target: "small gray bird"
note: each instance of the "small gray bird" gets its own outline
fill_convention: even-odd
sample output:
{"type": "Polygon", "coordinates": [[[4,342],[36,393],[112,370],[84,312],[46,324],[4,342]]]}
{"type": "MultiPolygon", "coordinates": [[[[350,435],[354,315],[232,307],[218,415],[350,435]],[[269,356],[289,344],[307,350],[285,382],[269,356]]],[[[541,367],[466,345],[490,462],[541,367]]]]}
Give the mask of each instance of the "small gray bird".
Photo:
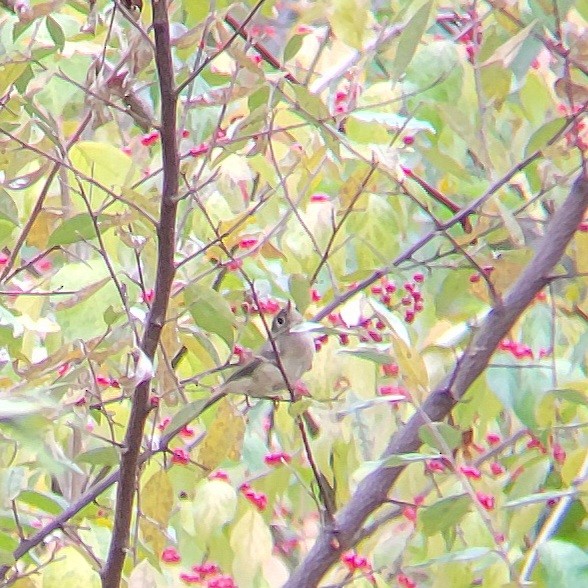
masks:
{"type": "Polygon", "coordinates": [[[287,306],[280,311],[273,320],[270,330],[275,349],[271,340],[267,340],[260,350],[246,363],[230,376],[220,388],[223,392],[242,394],[260,398],[275,396],[275,393],[287,389],[288,385],[285,380],[276,358],[276,349],[279,355],[281,365],[291,387],[295,384],[304,374],[311,369],[315,350],[314,339],[310,331],[296,330],[305,320],[289,301],[287,306]]]}

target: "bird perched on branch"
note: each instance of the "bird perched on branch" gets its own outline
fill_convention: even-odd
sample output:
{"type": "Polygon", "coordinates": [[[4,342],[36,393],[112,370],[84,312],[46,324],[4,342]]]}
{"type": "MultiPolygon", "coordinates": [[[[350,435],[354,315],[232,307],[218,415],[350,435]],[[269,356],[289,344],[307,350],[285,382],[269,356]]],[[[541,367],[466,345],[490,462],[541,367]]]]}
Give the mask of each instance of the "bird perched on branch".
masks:
{"type": "Polygon", "coordinates": [[[273,320],[270,331],[270,337],[258,352],[252,356],[250,360],[240,367],[221,385],[220,390],[227,393],[236,393],[261,398],[274,397],[276,392],[293,388],[297,381],[311,368],[315,350],[314,339],[311,333],[303,327],[304,319],[289,301],[287,306],[280,311],[273,320]]]}

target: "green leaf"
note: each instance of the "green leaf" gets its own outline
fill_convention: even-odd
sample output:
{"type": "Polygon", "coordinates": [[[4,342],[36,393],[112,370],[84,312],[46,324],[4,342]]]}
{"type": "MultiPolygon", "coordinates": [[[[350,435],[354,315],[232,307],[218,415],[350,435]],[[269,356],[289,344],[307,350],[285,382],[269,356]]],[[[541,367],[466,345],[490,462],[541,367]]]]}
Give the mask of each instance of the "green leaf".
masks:
{"type": "Polygon", "coordinates": [[[4,497],[4,500],[14,500],[18,495],[27,485],[27,481],[25,469],[22,467],[12,467],[0,471],[0,489],[2,492],[0,495],[4,497]]]}
{"type": "Polygon", "coordinates": [[[553,120],[546,123],[533,133],[525,148],[525,157],[529,156],[535,152],[546,147],[549,141],[556,135],[566,126],[567,122],[565,118],[561,118],[553,120]]]}
{"type": "Polygon", "coordinates": [[[525,243],[525,239],[523,231],[520,225],[517,221],[514,214],[502,203],[498,199],[496,203],[499,213],[504,223],[505,228],[506,228],[513,243],[518,246],[523,246],[525,243]]]}
{"type": "Polygon", "coordinates": [[[423,530],[426,536],[430,536],[455,527],[472,508],[470,496],[463,495],[446,498],[439,501],[433,505],[423,509],[420,513],[420,520],[423,525],[423,530]]]}
{"type": "Polygon", "coordinates": [[[110,327],[114,324],[123,316],[126,314],[121,310],[115,309],[113,305],[109,305],[106,309],[103,314],[103,319],[105,324],[110,327]]]}
{"type": "Polygon", "coordinates": [[[21,75],[29,66],[28,61],[19,61],[17,62],[12,62],[0,66],[0,95],[4,95],[6,91],[21,75]]]}
{"type": "Polygon", "coordinates": [[[505,408],[512,410],[525,426],[532,430],[537,430],[536,409],[543,397],[544,393],[540,388],[540,382],[535,382],[528,378],[521,372],[513,372],[512,370],[498,369],[488,369],[487,374],[488,387],[497,396],[505,408]]]}
{"type": "Polygon", "coordinates": [[[411,61],[426,29],[429,18],[431,13],[432,1],[427,1],[414,14],[404,28],[399,39],[395,57],[392,68],[394,79],[399,79],[404,72],[411,61]]]}
{"type": "Polygon", "coordinates": [[[479,559],[493,552],[492,550],[486,547],[472,547],[463,550],[449,553],[436,557],[431,558],[424,562],[411,564],[411,567],[425,567],[436,564],[463,561],[469,561],[479,559]]]}
{"type": "Polygon", "coordinates": [[[42,588],[78,588],[82,586],[85,588],[100,588],[101,583],[99,574],[92,566],[88,558],[84,557],[75,547],[69,546],[59,549],[59,557],[51,561],[41,570],[42,582],[42,588]]]}
{"type": "Polygon", "coordinates": [[[327,120],[331,118],[330,112],[320,97],[310,92],[306,87],[298,85],[294,85],[288,88],[288,94],[294,93],[294,100],[296,105],[300,108],[301,114],[312,117],[312,119],[327,120]]]}
{"type": "Polygon", "coordinates": [[[186,289],[185,297],[191,314],[196,325],[208,332],[217,334],[224,340],[229,348],[232,348],[234,341],[234,329],[235,317],[226,298],[216,291],[206,287],[193,285],[186,289]]]}
{"type": "Polygon", "coordinates": [[[392,359],[390,353],[383,350],[381,351],[374,347],[359,347],[355,349],[348,349],[344,348],[337,351],[338,354],[346,354],[376,363],[379,365],[383,365],[391,363],[392,359]]]}
{"type": "Polygon", "coordinates": [[[288,61],[296,55],[300,49],[302,45],[303,39],[303,35],[294,35],[289,41],[286,46],[284,50],[284,61],[288,61]]]}
{"type": "Polygon", "coordinates": [[[575,587],[588,586],[588,554],[581,548],[573,544],[557,540],[552,540],[542,544],[539,548],[539,559],[547,580],[546,585],[547,588],[575,587]]]}
{"type": "Polygon", "coordinates": [[[465,272],[455,271],[451,271],[447,276],[442,283],[437,296],[435,298],[435,311],[438,318],[446,320],[458,321],[463,320],[470,319],[478,313],[485,305],[470,292],[466,284],[468,284],[465,272]]]}
{"type": "Polygon", "coordinates": [[[14,562],[14,558],[12,554],[17,548],[19,543],[17,539],[13,536],[3,532],[0,532],[0,564],[10,565],[14,562]]]}
{"type": "Polygon", "coordinates": [[[42,511],[52,515],[59,515],[68,505],[67,501],[62,497],[55,494],[43,493],[38,491],[28,490],[24,490],[19,495],[17,499],[19,501],[34,507],[42,511]]]}
{"type": "MultiPolygon", "coordinates": [[[[254,92],[249,96],[248,101],[248,107],[250,112],[252,113],[260,107],[268,105],[270,94],[269,88],[267,86],[263,86],[258,90],[254,92]]],[[[264,120],[263,116],[261,116],[265,110],[261,109],[258,113],[260,115],[255,119],[258,124],[264,120]]],[[[241,126],[240,130],[243,134],[247,134],[241,126]]]]}
{"type": "Polygon", "coordinates": [[[574,496],[578,494],[578,490],[573,489],[568,490],[554,491],[550,491],[531,494],[515,500],[512,500],[503,505],[506,507],[511,508],[527,505],[529,504],[542,503],[568,496],[574,496]]]}
{"type": "Polygon", "coordinates": [[[75,243],[84,240],[91,240],[97,237],[92,217],[87,213],[82,213],[66,220],[56,228],[49,238],[48,245],[50,247],[58,245],[65,245],[75,243]]]}
{"type": "Polygon", "coordinates": [[[490,57],[480,65],[484,68],[489,65],[496,64],[505,69],[509,68],[516,57],[525,40],[531,35],[536,24],[536,20],[529,24],[529,25],[513,36],[509,36],[507,41],[498,47],[490,57]]]}
{"type": "Polygon", "coordinates": [[[363,47],[364,38],[367,30],[367,18],[368,12],[365,3],[360,0],[334,0],[333,4],[334,8],[333,14],[330,20],[333,31],[336,37],[348,45],[360,51],[363,47]]]}
{"type": "Polygon", "coordinates": [[[70,159],[73,167],[110,190],[129,185],[138,178],[138,171],[131,158],[122,152],[114,145],[109,142],[83,141],[74,145],[70,151],[70,159]]]}
{"type": "Polygon", "coordinates": [[[429,446],[439,450],[442,453],[446,453],[448,449],[452,450],[458,447],[462,442],[462,435],[460,431],[446,423],[434,422],[433,423],[422,425],[419,431],[419,436],[423,442],[429,446]]]}
{"type": "Polygon", "coordinates": [[[62,28],[60,24],[51,16],[46,16],[46,24],[49,34],[51,38],[54,42],[57,48],[61,51],[63,50],[65,42],[65,36],[62,28]]]}
{"type": "Polygon", "coordinates": [[[300,312],[304,312],[310,303],[311,302],[310,293],[310,284],[308,278],[302,274],[292,274],[289,279],[289,290],[293,300],[294,300],[296,307],[300,312]]]}
{"type": "Polygon", "coordinates": [[[489,63],[480,69],[481,85],[485,96],[489,99],[495,100],[498,105],[502,104],[509,93],[511,87],[512,77],[512,72],[498,63],[489,63]]]}
{"type": "Polygon", "coordinates": [[[588,3],[582,2],[577,2],[575,6],[575,8],[582,17],[584,20],[588,22],[588,3]]]}
{"type": "Polygon", "coordinates": [[[349,120],[354,119],[363,122],[373,122],[386,127],[392,130],[397,130],[404,129],[411,132],[424,131],[435,133],[434,127],[428,122],[413,118],[404,117],[395,113],[383,112],[377,112],[368,110],[357,111],[350,115],[349,120]]]}
{"type": "Polygon", "coordinates": [[[103,465],[114,466],[119,464],[120,460],[120,452],[114,447],[101,447],[99,448],[92,449],[78,455],[76,459],[76,463],[87,463],[93,465],[103,465]]]}
{"type": "Polygon", "coordinates": [[[345,128],[346,134],[350,140],[358,143],[375,145],[388,144],[390,141],[390,136],[385,126],[375,122],[370,123],[358,120],[354,116],[349,116],[346,122],[345,128]]]}
{"type": "Polygon", "coordinates": [[[18,225],[18,210],[13,200],[6,190],[0,187],[0,219],[4,219],[8,221],[14,225],[18,225]]]}
{"type": "Polygon", "coordinates": [[[207,398],[199,400],[190,403],[185,406],[175,414],[169,424],[168,424],[164,433],[171,432],[177,430],[179,431],[185,424],[187,424],[202,414],[203,410],[207,408],[209,400],[210,399],[207,398]]]}
{"type": "Polygon", "coordinates": [[[389,457],[382,461],[381,465],[387,467],[394,467],[407,465],[413,463],[434,459],[438,459],[440,456],[438,454],[405,453],[407,454],[401,454],[393,455],[389,457]]]}

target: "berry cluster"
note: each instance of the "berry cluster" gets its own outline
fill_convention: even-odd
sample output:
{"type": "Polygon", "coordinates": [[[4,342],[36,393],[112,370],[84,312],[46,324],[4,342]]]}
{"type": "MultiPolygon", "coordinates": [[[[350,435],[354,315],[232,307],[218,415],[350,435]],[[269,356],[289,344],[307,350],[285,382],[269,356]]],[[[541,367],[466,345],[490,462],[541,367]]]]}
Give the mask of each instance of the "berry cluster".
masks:
{"type": "MultiPolygon", "coordinates": [[[[535,355],[531,347],[524,343],[515,341],[508,339],[504,339],[498,344],[498,349],[509,352],[515,359],[521,360],[526,358],[529,359],[534,359],[535,355]]],[[[550,355],[550,351],[548,349],[541,347],[537,354],[539,359],[542,359],[550,355]]]]}
{"type": "MultiPolygon", "coordinates": [[[[404,320],[409,324],[413,322],[417,314],[424,310],[424,299],[419,287],[419,285],[423,283],[425,278],[424,274],[419,272],[414,274],[411,281],[405,283],[403,287],[405,293],[400,300],[400,304],[404,309],[404,320]]],[[[393,306],[393,296],[399,288],[385,277],[380,280],[380,284],[376,284],[371,287],[371,293],[379,297],[380,302],[389,307],[393,306]]]]}
{"type": "MultiPolygon", "coordinates": [[[[211,562],[204,562],[204,563],[193,565],[190,571],[180,573],[179,577],[181,581],[187,584],[197,584],[200,586],[208,588],[236,588],[236,585],[232,577],[221,573],[220,567],[216,564],[211,562]]],[[[162,552],[160,557],[162,562],[169,564],[177,564],[181,562],[181,555],[174,546],[168,546],[162,552]]]]}
{"type": "Polygon", "coordinates": [[[367,558],[358,554],[353,549],[342,554],[340,559],[343,565],[346,567],[350,574],[358,572],[366,574],[371,583],[375,585],[375,580],[372,575],[373,569],[367,558]]]}
{"type": "Polygon", "coordinates": [[[239,488],[243,496],[256,507],[260,512],[266,509],[268,503],[268,499],[266,494],[253,490],[249,484],[250,483],[244,482],[239,488]]]}

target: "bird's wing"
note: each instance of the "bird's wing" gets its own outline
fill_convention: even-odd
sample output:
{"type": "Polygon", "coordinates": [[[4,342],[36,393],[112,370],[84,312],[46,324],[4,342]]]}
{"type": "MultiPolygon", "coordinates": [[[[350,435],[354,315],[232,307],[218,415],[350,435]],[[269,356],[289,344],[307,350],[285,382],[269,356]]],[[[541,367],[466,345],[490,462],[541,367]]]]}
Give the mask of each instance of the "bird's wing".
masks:
{"type": "Polygon", "coordinates": [[[248,362],[234,371],[225,381],[225,383],[233,382],[242,378],[246,378],[251,376],[260,365],[269,361],[269,358],[266,358],[264,353],[264,356],[255,356],[248,362]]]}

